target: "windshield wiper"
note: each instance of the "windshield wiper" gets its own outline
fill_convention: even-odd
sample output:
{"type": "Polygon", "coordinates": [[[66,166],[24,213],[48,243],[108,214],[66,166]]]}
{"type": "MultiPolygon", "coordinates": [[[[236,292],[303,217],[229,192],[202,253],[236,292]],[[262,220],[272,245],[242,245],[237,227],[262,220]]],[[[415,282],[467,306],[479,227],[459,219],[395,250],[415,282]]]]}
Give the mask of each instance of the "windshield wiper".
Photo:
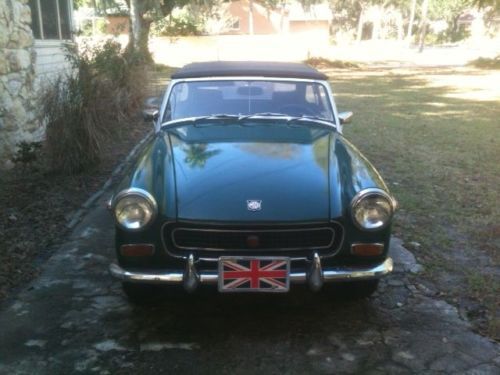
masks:
{"type": "Polygon", "coordinates": [[[326,123],[330,125],[334,125],[334,122],[325,118],[316,116],[302,115],[304,116],[293,116],[289,117],[288,122],[306,121],[307,122],[317,122],[326,123]]]}
{"type": "Polygon", "coordinates": [[[286,121],[286,123],[290,125],[295,122],[301,122],[299,121],[322,123],[331,126],[333,122],[324,118],[313,116],[293,116],[281,113],[267,112],[258,113],[247,115],[225,114],[224,113],[180,119],[163,123],[161,127],[172,125],[175,126],[181,123],[191,123],[196,126],[202,123],[209,123],[213,120],[227,120],[239,122],[243,122],[246,120],[265,120],[268,116],[270,121],[271,119],[278,117],[286,121]]]}
{"type": "Polygon", "coordinates": [[[193,122],[195,123],[202,122],[206,120],[237,120],[242,116],[238,115],[228,114],[220,113],[222,114],[215,114],[193,118],[193,122]]]}
{"type": "Polygon", "coordinates": [[[327,119],[323,117],[307,115],[303,115],[301,116],[296,116],[292,117],[292,120],[317,120],[321,121],[332,122],[332,121],[327,119]]]}
{"type": "Polygon", "coordinates": [[[242,116],[238,115],[224,114],[215,114],[211,115],[201,116],[184,118],[173,120],[167,121],[161,124],[161,129],[165,126],[176,126],[180,124],[191,123],[195,125],[205,121],[211,122],[209,121],[214,120],[234,120],[238,121],[242,116]]]}
{"type": "Polygon", "coordinates": [[[285,118],[288,122],[301,121],[299,120],[310,121],[315,121],[315,120],[332,123],[332,121],[322,117],[306,115],[296,116],[291,115],[282,113],[264,112],[260,113],[257,113],[240,117],[240,120],[270,116],[273,117],[280,117],[285,118]]]}
{"type": "Polygon", "coordinates": [[[288,117],[290,116],[282,113],[266,112],[261,112],[259,113],[255,113],[243,116],[241,116],[241,120],[252,118],[261,117],[265,117],[269,116],[274,117],[288,117]]]}

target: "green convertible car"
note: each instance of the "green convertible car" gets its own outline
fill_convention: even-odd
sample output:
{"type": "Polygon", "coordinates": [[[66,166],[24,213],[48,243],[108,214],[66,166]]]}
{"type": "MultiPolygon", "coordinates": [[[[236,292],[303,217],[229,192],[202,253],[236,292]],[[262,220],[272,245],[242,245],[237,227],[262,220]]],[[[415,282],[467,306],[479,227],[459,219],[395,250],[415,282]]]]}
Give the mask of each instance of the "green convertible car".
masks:
{"type": "Polygon", "coordinates": [[[133,299],[139,299],[150,291],[152,284],[181,285],[190,293],[202,284],[213,284],[221,292],[287,292],[294,284],[305,283],[317,291],[326,283],[341,283],[355,294],[367,296],[376,290],[379,278],[392,272],[393,262],[388,255],[391,223],[396,204],[379,174],[363,155],[342,134],[342,127],[353,117],[351,112],[338,112],[326,76],[313,68],[297,63],[229,62],[192,63],[175,72],[157,110],[150,114],[155,126],[155,136],[146,146],[110,201],[109,207],[116,221],[116,246],[117,262],[110,266],[111,274],[122,281],[126,294],[133,299]]]}

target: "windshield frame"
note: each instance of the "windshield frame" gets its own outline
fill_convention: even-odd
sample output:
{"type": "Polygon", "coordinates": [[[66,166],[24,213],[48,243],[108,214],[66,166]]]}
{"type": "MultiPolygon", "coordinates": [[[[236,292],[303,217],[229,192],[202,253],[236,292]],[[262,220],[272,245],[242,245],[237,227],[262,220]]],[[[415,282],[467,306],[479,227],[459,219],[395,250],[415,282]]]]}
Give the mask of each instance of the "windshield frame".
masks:
{"type": "Polygon", "coordinates": [[[324,122],[328,122],[340,132],[341,132],[342,128],[339,124],[338,114],[331,89],[331,88],[327,81],[295,78],[271,77],[239,76],[226,76],[220,77],[202,77],[198,78],[176,79],[171,81],[163,98],[160,110],[160,115],[155,124],[155,128],[156,132],[159,132],[162,124],[179,121],[180,119],[164,121],[165,112],[173,90],[175,86],[182,83],[197,82],[224,81],[260,81],[283,82],[285,83],[292,82],[311,83],[321,85],[327,94],[328,105],[332,113],[334,120],[330,122],[329,120],[323,120],[324,122]]]}

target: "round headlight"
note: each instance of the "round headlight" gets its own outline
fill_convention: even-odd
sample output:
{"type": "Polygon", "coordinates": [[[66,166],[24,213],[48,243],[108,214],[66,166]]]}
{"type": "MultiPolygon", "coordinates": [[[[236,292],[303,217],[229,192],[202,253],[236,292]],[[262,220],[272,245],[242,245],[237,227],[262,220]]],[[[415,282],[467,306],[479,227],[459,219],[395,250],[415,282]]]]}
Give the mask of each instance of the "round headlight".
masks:
{"type": "Polygon", "coordinates": [[[359,192],[354,198],[352,202],[352,214],[353,220],[357,226],[364,230],[375,230],[383,228],[388,225],[393,215],[395,206],[394,201],[389,195],[382,190],[378,189],[366,189],[359,192]]]}
{"type": "Polygon", "coordinates": [[[141,189],[132,188],[119,193],[114,200],[113,206],[113,210],[116,222],[123,228],[127,230],[134,231],[140,230],[144,228],[153,221],[157,213],[157,206],[155,201],[151,194],[141,189]]]}

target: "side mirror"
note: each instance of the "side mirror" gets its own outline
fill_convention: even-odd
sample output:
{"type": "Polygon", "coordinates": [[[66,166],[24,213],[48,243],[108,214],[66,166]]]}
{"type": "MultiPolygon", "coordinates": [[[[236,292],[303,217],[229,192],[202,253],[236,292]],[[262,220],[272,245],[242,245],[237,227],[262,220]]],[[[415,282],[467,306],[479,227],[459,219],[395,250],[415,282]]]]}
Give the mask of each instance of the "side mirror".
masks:
{"type": "Polygon", "coordinates": [[[155,121],[158,119],[159,115],[159,111],[161,103],[161,99],[157,97],[150,97],[145,100],[144,105],[142,111],[142,113],[144,121],[155,121]]]}
{"type": "Polygon", "coordinates": [[[344,125],[345,124],[351,123],[352,118],[353,116],[353,112],[349,111],[347,112],[340,112],[338,115],[340,122],[340,124],[344,125]]]}
{"type": "Polygon", "coordinates": [[[155,121],[158,119],[159,115],[159,111],[157,110],[143,110],[143,117],[144,121],[155,121]]]}

